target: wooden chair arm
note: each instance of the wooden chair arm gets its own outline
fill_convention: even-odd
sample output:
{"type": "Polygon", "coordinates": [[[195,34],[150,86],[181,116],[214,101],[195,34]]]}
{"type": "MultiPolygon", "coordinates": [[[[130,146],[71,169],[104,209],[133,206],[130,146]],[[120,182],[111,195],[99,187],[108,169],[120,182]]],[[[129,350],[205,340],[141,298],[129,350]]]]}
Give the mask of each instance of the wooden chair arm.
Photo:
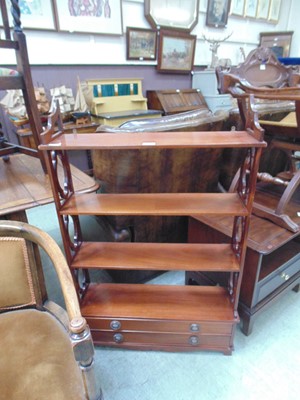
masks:
{"type": "Polygon", "coordinates": [[[11,235],[24,238],[33,242],[40,246],[48,255],[52,261],[60,282],[65,302],[68,315],[71,322],[70,328],[73,333],[83,332],[86,326],[86,321],[81,315],[79,304],[72,277],[68,266],[64,256],[59,246],[50,235],[38,228],[23,222],[16,221],[2,220],[0,223],[0,236],[7,236],[11,235]]]}

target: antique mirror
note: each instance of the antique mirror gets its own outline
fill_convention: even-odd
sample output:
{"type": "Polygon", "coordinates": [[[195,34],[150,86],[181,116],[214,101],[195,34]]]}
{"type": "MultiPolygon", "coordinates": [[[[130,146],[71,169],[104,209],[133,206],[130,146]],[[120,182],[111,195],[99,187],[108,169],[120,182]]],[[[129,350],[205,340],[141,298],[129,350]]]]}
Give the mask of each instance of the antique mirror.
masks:
{"type": "Polygon", "coordinates": [[[199,4],[199,0],[145,0],[144,3],[145,16],[152,28],[157,29],[164,28],[173,29],[178,29],[189,32],[195,27],[198,21],[199,4]]]}

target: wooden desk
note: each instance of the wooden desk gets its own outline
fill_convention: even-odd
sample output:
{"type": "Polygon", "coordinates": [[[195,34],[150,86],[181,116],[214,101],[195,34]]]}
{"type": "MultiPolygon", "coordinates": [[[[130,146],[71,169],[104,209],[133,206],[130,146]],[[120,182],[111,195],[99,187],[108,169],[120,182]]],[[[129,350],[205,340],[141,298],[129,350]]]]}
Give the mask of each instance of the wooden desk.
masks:
{"type": "MultiPolygon", "coordinates": [[[[53,201],[53,197],[50,183],[48,175],[43,172],[39,159],[23,154],[15,154],[10,156],[10,161],[6,162],[0,157],[1,201],[0,204],[0,218],[5,219],[12,219],[27,222],[26,210],[33,207],[50,203],[53,201]]],[[[99,186],[93,179],[75,167],[71,165],[72,178],[73,176],[74,189],[79,192],[92,192],[97,190],[99,186]]],[[[59,174],[62,178],[62,168],[58,166],[59,174]]]]}

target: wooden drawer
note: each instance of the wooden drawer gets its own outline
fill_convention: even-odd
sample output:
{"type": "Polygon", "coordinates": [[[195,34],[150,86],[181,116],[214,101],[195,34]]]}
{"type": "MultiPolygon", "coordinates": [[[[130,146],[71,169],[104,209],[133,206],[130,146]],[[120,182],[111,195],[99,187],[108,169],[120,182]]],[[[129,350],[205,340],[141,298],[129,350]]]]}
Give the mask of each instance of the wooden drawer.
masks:
{"type": "Polygon", "coordinates": [[[117,332],[92,330],[92,335],[95,345],[115,346],[129,348],[140,348],[155,350],[172,350],[176,348],[176,350],[212,350],[221,351],[228,354],[231,354],[231,336],[210,335],[167,333],[137,332],[117,332]]]}
{"type": "Polygon", "coordinates": [[[295,274],[300,271],[300,254],[297,255],[284,264],[279,268],[262,280],[257,284],[256,298],[254,302],[256,304],[291,278],[295,274]]]}
{"type": "Polygon", "coordinates": [[[221,351],[225,354],[231,354],[232,350],[232,342],[235,323],[210,322],[192,321],[186,321],[139,319],[115,319],[91,317],[87,317],[87,321],[90,327],[94,342],[98,345],[115,346],[134,349],[157,350],[183,351],[188,350],[210,350],[221,351]]]}
{"type": "Polygon", "coordinates": [[[174,321],[142,319],[123,319],[125,318],[114,319],[95,317],[86,317],[88,324],[92,330],[103,330],[119,332],[135,331],[142,332],[158,332],[169,333],[192,334],[198,334],[227,335],[231,335],[233,330],[233,323],[217,322],[186,321],[174,321]]]}

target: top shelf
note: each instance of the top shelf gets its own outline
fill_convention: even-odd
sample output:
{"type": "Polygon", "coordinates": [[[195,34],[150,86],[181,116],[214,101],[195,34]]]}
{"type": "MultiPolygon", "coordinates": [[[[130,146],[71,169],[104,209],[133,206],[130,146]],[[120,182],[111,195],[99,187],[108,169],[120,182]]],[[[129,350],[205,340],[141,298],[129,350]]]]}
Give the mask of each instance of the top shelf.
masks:
{"type": "Polygon", "coordinates": [[[148,132],[126,133],[99,133],[61,134],[54,139],[48,144],[43,144],[38,147],[42,150],[51,150],[55,149],[60,150],[113,149],[125,149],[158,148],[227,148],[266,147],[266,143],[257,139],[246,131],[230,131],[188,132],[148,132]]]}

